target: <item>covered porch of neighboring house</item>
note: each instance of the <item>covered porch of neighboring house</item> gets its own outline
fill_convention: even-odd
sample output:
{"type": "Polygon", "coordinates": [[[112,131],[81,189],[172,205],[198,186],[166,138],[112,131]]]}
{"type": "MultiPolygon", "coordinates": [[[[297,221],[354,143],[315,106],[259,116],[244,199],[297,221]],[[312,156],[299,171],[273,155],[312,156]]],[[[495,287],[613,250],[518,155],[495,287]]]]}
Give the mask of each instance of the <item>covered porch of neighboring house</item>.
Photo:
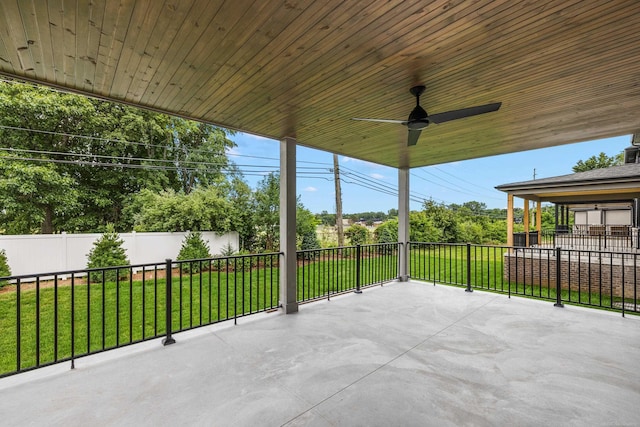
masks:
{"type": "Polygon", "coordinates": [[[496,189],[506,192],[508,200],[507,225],[507,246],[557,248],[590,251],[623,252],[640,252],[640,242],[638,234],[640,223],[640,149],[640,135],[636,134],[633,138],[634,145],[625,150],[625,163],[621,165],[554,177],[499,185],[496,189]],[[541,205],[544,201],[555,205],[555,225],[553,229],[542,230],[541,205]],[[514,197],[524,200],[524,233],[514,233],[514,197]],[[531,215],[529,207],[531,201],[535,204],[535,215],[531,215]]]}
{"type": "Polygon", "coordinates": [[[639,134],[633,136],[633,145],[625,151],[625,164],[560,176],[500,185],[495,188],[508,194],[508,246],[513,247],[504,253],[503,277],[514,278],[526,285],[555,282],[565,291],[572,289],[572,281],[582,293],[594,288],[605,289],[611,296],[636,298],[635,288],[636,278],[640,276],[640,266],[637,261],[637,255],[640,251],[640,242],[638,238],[640,208],[640,143],[639,134]],[[541,230],[541,206],[543,202],[553,203],[555,207],[555,227],[550,230],[541,230]],[[514,197],[524,199],[524,233],[513,233],[514,197]],[[536,204],[535,226],[531,226],[528,206],[531,200],[536,204]]]}

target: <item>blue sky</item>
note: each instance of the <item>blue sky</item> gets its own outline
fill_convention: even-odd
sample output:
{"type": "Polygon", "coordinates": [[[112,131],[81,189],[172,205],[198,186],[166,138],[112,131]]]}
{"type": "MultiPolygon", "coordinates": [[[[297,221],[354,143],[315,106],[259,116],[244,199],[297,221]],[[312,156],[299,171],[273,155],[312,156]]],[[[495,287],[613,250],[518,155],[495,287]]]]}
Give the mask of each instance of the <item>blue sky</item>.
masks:
{"type": "MultiPolygon", "coordinates": [[[[617,154],[630,145],[631,135],[510,154],[412,169],[410,179],[412,199],[411,210],[421,209],[421,199],[432,198],[438,202],[448,204],[455,203],[459,204],[473,200],[483,202],[490,208],[506,208],[506,194],[493,189],[496,185],[533,179],[534,168],[538,179],[572,173],[571,167],[578,161],[603,152],[610,156],[617,154]]],[[[342,173],[343,213],[353,213],[371,211],[386,211],[397,206],[397,169],[339,156],[342,173]]],[[[335,197],[332,169],[333,165],[333,154],[298,146],[297,152],[297,190],[305,207],[315,213],[323,211],[335,212],[335,197]]],[[[239,165],[250,185],[254,187],[268,171],[279,170],[279,142],[243,133],[238,133],[231,138],[238,146],[229,152],[231,159],[239,165]]]]}

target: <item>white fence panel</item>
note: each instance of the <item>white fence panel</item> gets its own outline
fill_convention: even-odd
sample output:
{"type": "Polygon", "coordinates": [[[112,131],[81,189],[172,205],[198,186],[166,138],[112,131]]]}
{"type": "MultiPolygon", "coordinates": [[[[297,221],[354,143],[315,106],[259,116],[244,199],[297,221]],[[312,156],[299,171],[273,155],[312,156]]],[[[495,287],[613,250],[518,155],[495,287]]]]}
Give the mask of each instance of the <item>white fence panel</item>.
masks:
{"type": "MultiPolygon", "coordinates": [[[[87,256],[92,248],[95,241],[102,236],[98,233],[86,234],[69,234],[63,233],[48,235],[0,235],[0,250],[5,249],[12,275],[24,275],[83,269],[87,267],[87,256]]],[[[134,232],[119,234],[131,264],[161,263],[168,258],[175,259],[180,251],[181,245],[187,233],[183,232],[151,233],[138,233],[134,232]]],[[[237,251],[239,247],[239,237],[237,232],[232,232],[221,235],[211,232],[202,232],[203,240],[208,243],[212,255],[220,254],[223,248],[230,245],[237,251]]]]}

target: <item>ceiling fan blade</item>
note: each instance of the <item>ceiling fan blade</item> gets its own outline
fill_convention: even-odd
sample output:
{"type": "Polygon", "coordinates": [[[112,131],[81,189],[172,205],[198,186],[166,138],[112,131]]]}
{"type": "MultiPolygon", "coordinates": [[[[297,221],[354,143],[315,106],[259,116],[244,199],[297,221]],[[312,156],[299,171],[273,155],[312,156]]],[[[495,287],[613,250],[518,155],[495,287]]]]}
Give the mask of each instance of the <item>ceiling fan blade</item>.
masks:
{"type": "Polygon", "coordinates": [[[430,122],[438,124],[467,117],[473,116],[486,113],[497,111],[501,106],[501,102],[497,102],[499,103],[495,103],[455,110],[442,113],[434,114],[427,116],[430,122]]]}
{"type": "Polygon", "coordinates": [[[421,132],[421,130],[415,130],[409,129],[408,134],[408,146],[412,146],[416,145],[420,136],[421,132]]]}
{"type": "Polygon", "coordinates": [[[361,118],[352,118],[352,120],[365,121],[376,122],[393,123],[402,124],[406,124],[406,121],[404,120],[383,119],[381,119],[361,118]]]}

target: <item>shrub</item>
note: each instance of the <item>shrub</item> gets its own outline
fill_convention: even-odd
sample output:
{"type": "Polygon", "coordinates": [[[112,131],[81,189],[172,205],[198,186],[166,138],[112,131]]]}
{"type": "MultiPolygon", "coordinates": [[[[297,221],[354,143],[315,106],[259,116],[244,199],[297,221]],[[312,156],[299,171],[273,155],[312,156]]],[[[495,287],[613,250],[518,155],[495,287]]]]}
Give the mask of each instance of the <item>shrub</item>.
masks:
{"type": "Polygon", "coordinates": [[[236,258],[234,267],[237,267],[238,270],[242,269],[245,271],[249,271],[254,268],[258,267],[259,265],[260,258],[256,256],[246,256],[252,254],[248,251],[240,251],[234,255],[243,256],[236,258]]]}
{"type": "MultiPolygon", "coordinates": [[[[317,237],[315,230],[312,230],[302,235],[301,244],[301,250],[313,250],[320,249],[320,244],[317,237]]],[[[304,252],[304,259],[314,259],[318,252],[304,252]]]]}
{"type": "MultiPolygon", "coordinates": [[[[190,232],[186,235],[177,258],[178,261],[211,258],[210,250],[208,244],[203,240],[201,232],[190,232]]],[[[201,269],[201,262],[196,262],[192,263],[186,262],[182,264],[182,271],[193,273],[198,273],[201,269]]]]}
{"type": "Polygon", "coordinates": [[[345,232],[345,236],[350,240],[351,245],[366,244],[369,238],[369,232],[367,228],[358,224],[354,224],[348,228],[345,232]]]}
{"type": "MultiPolygon", "coordinates": [[[[11,273],[7,258],[6,253],[4,250],[0,250],[0,277],[4,277],[11,276],[11,273]]],[[[1,281],[0,279],[0,288],[4,286],[9,282],[6,281],[1,281]]]]}
{"type": "MultiPolygon", "coordinates": [[[[128,265],[129,261],[126,255],[126,250],[122,247],[123,241],[115,231],[114,224],[108,224],[105,233],[93,243],[93,247],[88,255],[88,261],[87,268],[99,268],[128,265]]],[[[119,274],[120,278],[126,277],[129,271],[119,271],[114,269],[104,271],[105,281],[115,281],[119,274]]],[[[102,281],[102,271],[95,271],[90,274],[91,281],[102,281]]]]}
{"type": "Polygon", "coordinates": [[[222,247],[220,251],[220,255],[223,257],[228,257],[233,256],[236,252],[234,248],[231,244],[232,243],[228,243],[222,247]]]}
{"type": "Polygon", "coordinates": [[[397,220],[391,220],[383,223],[374,231],[374,235],[377,243],[398,243],[398,224],[397,220]]]}

